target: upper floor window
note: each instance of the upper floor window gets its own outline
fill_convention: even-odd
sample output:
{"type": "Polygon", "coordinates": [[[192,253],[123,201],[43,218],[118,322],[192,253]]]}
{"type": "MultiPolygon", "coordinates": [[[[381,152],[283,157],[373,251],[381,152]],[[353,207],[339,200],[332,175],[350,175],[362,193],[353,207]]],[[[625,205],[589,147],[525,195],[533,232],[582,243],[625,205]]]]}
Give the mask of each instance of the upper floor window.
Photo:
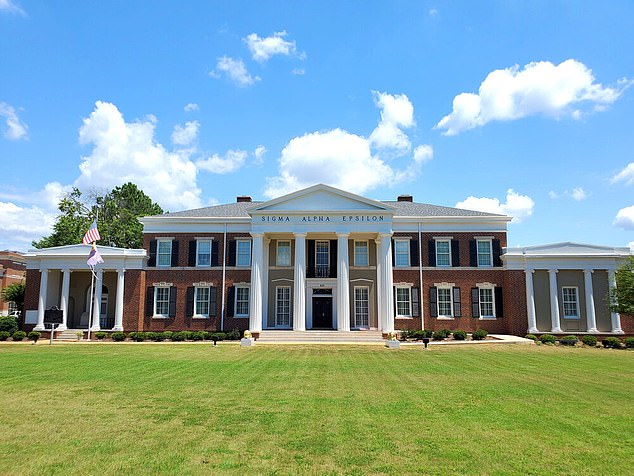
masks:
{"type": "Polygon", "coordinates": [[[357,266],[364,267],[369,265],[368,241],[354,241],[354,265],[357,266]]]}
{"type": "Polygon", "coordinates": [[[564,318],[575,319],[579,318],[578,306],[577,287],[562,287],[562,293],[563,315],[564,318]]]}
{"type": "Polygon", "coordinates": [[[477,266],[482,267],[492,266],[493,261],[492,252],[492,246],[490,238],[485,240],[477,240],[477,266]]]}
{"type": "Polygon", "coordinates": [[[246,267],[251,265],[251,240],[237,240],[237,247],[236,264],[237,266],[246,267]]]}
{"type": "Polygon", "coordinates": [[[315,248],[316,277],[327,277],[330,264],[330,251],[329,247],[330,243],[329,241],[316,241],[315,248]]]}
{"type": "Polygon", "coordinates": [[[172,259],[172,240],[157,240],[157,266],[170,266],[172,259]]]}
{"type": "Polygon", "coordinates": [[[197,257],[196,266],[211,266],[211,240],[197,240],[197,257]]]}
{"type": "Polygon", "coordinates": [[[451,267],[451,240],[435,240],[436,262],[436,266],[441,267],[451,267]]]}
{"type": "Polygon", "coordinates": [[[291,242],[287,240],[277,240],[277,250],[276,265],[282,267],[286,267],[291,266],[291,242]]]}
{"type": "Polygon", "coordinates": [[[398,267],[405,267],[410,266],[410,257],[409,240],[402,240],[394,239],[394,265],[398,267]]]}

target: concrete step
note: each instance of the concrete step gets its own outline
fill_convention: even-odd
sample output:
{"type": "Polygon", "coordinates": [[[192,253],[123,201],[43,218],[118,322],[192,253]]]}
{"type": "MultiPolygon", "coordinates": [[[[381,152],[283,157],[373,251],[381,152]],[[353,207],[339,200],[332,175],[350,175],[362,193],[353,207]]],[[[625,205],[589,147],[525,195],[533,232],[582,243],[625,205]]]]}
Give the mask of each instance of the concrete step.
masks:
{"type": "Polygon", "coordinates": [[[56,335],[55,340],[64,341],[78,341],[77,332],[81,331],[77,329],[68,329],[56,335]]]}
{"type": "Polygon", "coordinates": [[[281,343],[288,342],[314,343],[330,342],[334,343],[341,342],[378,343],[384,342],[381,331],[355,331],[345,332],[322,330],[294,331],[290,330],[263,330],[259,336],[258,342],[265,343],[273,343],[277,342],[281,343]]]}

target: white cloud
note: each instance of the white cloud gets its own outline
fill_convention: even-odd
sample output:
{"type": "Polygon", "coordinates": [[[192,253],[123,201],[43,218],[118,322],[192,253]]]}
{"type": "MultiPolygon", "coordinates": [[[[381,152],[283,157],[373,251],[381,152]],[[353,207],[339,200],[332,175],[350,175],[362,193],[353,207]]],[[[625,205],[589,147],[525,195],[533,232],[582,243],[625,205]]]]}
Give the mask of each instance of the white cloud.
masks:
{"type": "Polygon", "coordinates": [[[291,72],[291,74],[296,75],[305,75],[305,69],[301,68],[294,68],[291,72]]]}
{"type": "Polygon", "coordinates": [[[432,146],[428,145],[421,145],[416,147],[414,151],[414,162],[418,164],[422,164],[432,160],[433,156],[433,150],[432,146]]]}
{"type": "Polygon", "coordinates": [[[199,105],[195,103],[189,103],[184,106],[184,111],[187,112],[199,111],[199,105]]]}
{"type": "Polygon", "coordinates": [[[275,55],[279,55],[288,56],[295,55],[297,50],[295,41],[288,41],[284,39],[288,34],[285,30],[280,32],[276,32],[271,36],[263,38],[259,37],[256,33],[252,33],[243,39],[246,43],[254,61],[265,62],[275,55]]]}
{"type": "Polygon", "coordinates": [[[226,174],[234,172],[238,170],[243,166],[248,155],[246,151],[238,150],[228,150],[224,157],[215,154],[208,158],[203,160],[198,160],[195,165],[200,169],[219,174],[226,174]]]}
{"type": "Polygon", "coordinates": [[[186,146],[192,144],[197,138],[200,125],[198,121],[187,121],[184,126],[176,125],[171,136],[171,140],[175,145],[186,146]]]}
{"type": "Polygon", "coordinates": [[[267,150],[263,145],[258,145],[260,146],[257,146],[253,153],[254,157],[254,164],[257,165],[262,165],[264,161],[264,155],[266,154],[267,150]]]}
{"type": "Polygon", "coordinates": [[[408,98],[405,94],[395,95],[373,91],[375,104],[381,109],[381,120],[370,136],[369,139],[372,146],[381,149],[392,149],[398,153],[405,153],[409,152],[411,145],[410,141],[406,134],[401,130],[401,127],[408,128],[414,126],[413,110],[413,106],[408,98]]]}
{"type": "Polygon", "coordinates": [[[507,121],[540,114],[553,117],[569,116],[577,119],[582,116],[585,105],[592,105],[594,110],[603,110],[618,99],[623,91],[632,84],[632,80],[621,80],[616,87],[605,87],[596,82],[591,70],[582,63],[573,59],[569,59],[557,65],[547,61],[529,63],[521,69],[516,65],[512,67],[491,72],[480,85],[478,94],[462,93],[456,96],[453,101],[453,111],[438,122],[435,128],[444,129],[444,135],[455,135],[466,130],[482,126],[492,121],[507,121]]]}
{"type": "Polygon", "coordinates": [[[550,199],[556,199],[560,198],[560,194],[552,190],[548,193],[550,199]]]}
{"type": "Polygon", "coordinates": [[[18,13],[22,15],[26,15],[25,11],[16,3],[12,0],[0,0],[0,11],[3,11],[11,13],[18,13]]]}
{"type": "Polygon", "coordinates": [[[4,118],[6,127],[4,131],[4,136],[11,140],[19,140],[28,138],[28,126],[20,120],[14,108],[8,104],[0,101],[0,117],[4,118]]]}
{"type": "Polygon", "coordinates": [[[576,201],[582,201],[586,199],[587,195],[585,191],[580,187],[575,187],[571,193],[572,198],[576,201]]]}
{"type": "Polygon", "coordinates": [[[437,17],[439,14],[438,10],[434,8],[431,8],[428,13],[430,17],[437,17]]]}
{"type": "Polygon", "coordinates": [[[253,85],[256,82],[261,80],[261,78],[257,76],[253,76],[248,72],[244,63],[241,59],[234,59],[230,57],[224,56],[217,60],[216,69],[210,72],[210,76],[217,78],[226,77],[240,87],[245,87],[253,85]]]}
{"type": "Polygon", "coordinates": [[[24,251],[30,248],[31,241],[38,239],[42,236],[49,234],[55,221],[56,213],[44,209],[34,205],[19,205],[13,202],[0,202],[0,249],[11,249],[19,251],[24,251]]]}
{"type": "Polygon", "coordinates": [[[618,211],[614,221],[614,224],[617,226],[627,230],[634,230],[634,205],[627,207],[623,208],[618,211]]]}
{"type": "Polygon", "coordinates": [[[612,183],[623,182],[628,186],[634,184],[634,162],[631,162],[626,166],[619,172],[612,177],[611,181],[612,183]]]}
{"type": "Polygon", "coordinates": [[[479,198],[471,196],[455,205],[456,208],[486,212],[507,215],[513,217],[512,223],[519,223],[533,214],[534,202],[529,196],[516,193],[513,189],[507,189],[506,203],[501,203],[499,199],[495,198],[489,198],[483,197],[479,198]]]}
{"type": "Polygon", "coordinates": [[[147,194],[164,208],[170,210],[200,207],[200,190],[196,184],[197,167],[188,157],[167,151],[164,146],[156,142],[154,132],[156,119],[152,117],[140,121],[128,123],[114,104],[98,101],[93,112],[84,120],[79,132],[80,144],[93,146],[90,155],[81,158],[80,170],[81,174],[75,182],[80,189],[85,190],[91,187],[110,188],[131,181],[135,183],[147,194]]]}
{"type": "Polygon", "coordinates": [[[630,241],[632,242],[629,242],[627,246],[631,249],[629,250],[634,253],[634,241],[630,241]]]}

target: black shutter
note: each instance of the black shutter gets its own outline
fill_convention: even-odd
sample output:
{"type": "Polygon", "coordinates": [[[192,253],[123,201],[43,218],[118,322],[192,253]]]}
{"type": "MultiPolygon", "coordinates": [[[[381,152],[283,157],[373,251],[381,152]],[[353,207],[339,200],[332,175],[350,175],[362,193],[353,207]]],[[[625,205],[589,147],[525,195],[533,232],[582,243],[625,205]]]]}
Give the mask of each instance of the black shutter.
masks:
{"type": "Polygon", "coordinates": [[[152,286],[148,286],[150,287],[147,287],[146,295],[145,308],[145,316],[148,317],[152,316],[154,311],[154,300],[155,288],[152,286]]]}
{"type": "Polygon", "coordinates": [[[194,312],[194,294],[195,290],[194,287],[187,287],[186,296],[186,301],[185,316],[189,317],[193,316],[194,312]]]}
{"type": "Polygon", "coordinates": [[[157,242],[157,240],[152,240],[150,241],[149,252],[149,258],[147,266],[150,267],[155,267],[156,265],[157,242]]]}
{"type": "Polygon", "coordinates": [[[393,287],[393,310],[395,318],[398,314],[397,309],[398,308],[397,303],[397,294],[396,287],[393,287]]]}
{"type": "Polygon", "coordinates": [[[236,287],[232,286],[228,288],[227,293],[226,310],[225,315],[228,317],[233,317],[234,315],[234,304],[235,288],[236,287]]]}
{"type": "Polygon", "coordinates": [[[471,267],[477,267],[477,249],[476,240],[470,240],[469,242],[470,264],[471,267]]]}
{"type": "Polygon", "coordinates": [[[218,266],[219,251],[218,250],[218,242],[216,241],[212,241],[211,248],[211,266],[218,266]]]}
{"type": "Polygon", "coordinates": [[[231,240],[229,241],[228,252],[228,266],[236,266],[236,256],[237,244],[235,240],[231,240]]]}
{"type": "Polygon", "coordinates": [[[430,297],[429,301],[430,307],[430,316],[432,317],[436,317],[438,316],[437,303],[437,288],[435,287],[430,287],[430,297]]]}
{"type": "Polygon", "coordinates": [[[479,289],[477,288],[471,288],[471,299],[472,317],[477,318],[479,318],[480,314],[479,309],[479,289]]]}
{"type": "Polygon", "coordinates": [[[209,301],[209,315],[212,316],[216,316],[217,298],[217,289],[216,287],[212,287],[210,288],[209,301]]]}
{"type": "Polygon", "coordinates": [[[492,242],[493,265],[494,266],[502,266],[501,253],[501,244],[499,239],[493,239],[492,242]]]}
{"type": "Polygon", "coordinates": [[[337,278],[337,240],[330,240],[330,278],[337,278]]]}
{"type": "Polygon", "coordinates": [[[458,287],[454,287],[452,291],[453,297],[453,305],[454,317],[460,317],[462,316],[461,309],[461,295],[460,288],[458,287]]]}
{"type": "Polygon", "coordinates": [[[191,240],[190,242],[189,240],[188,259],[188,267],[192,267],[196,266],[196,260],[197,244],[196,240],[191,240]]]}
{"type": "Polygon", "coordinates": [[[419,298],[419,288],[417,287],[412,287],[411,290],[411,297],[412,313],[412,317],[419,317],[420,313],[419,298]]]}
{"type": "Polygon", "coordinates": [[[179,241],[173,239],[172,244],[171,264],[172,268],[178,266],[179,256],[179,241]]]}
{"type": "Polygon", "coordinates": [[[392,240],[391,252],[392,256],[392,266],[395,267],[395,240],[392,240]]]}
{"type": "Polygon", "coordinates": [[[173,285],[171,288],[170,286],[169,305],[169,317],[175,317],[176,315],[176,306],[177,288],[173,285]]]}
{"type": "Polygon", "coordinates": [[[460,262],[459,241],[457,240],[451,240],[451,253],[452,267],[458,267],[460,266],[460,262]]]}
{"type": "Polygon", "coordinates": [[[431,267],[435,267],[436,265],[436,253],[435,240],[429,240],[428,245],[428,254],[429,266],[431,267]]]}
{"type": "Polygon", "coordinates": [[[307,270],[307,274],[306,272],[308,278],[315,278],[315,240],[306,240],[307,252],[307,261],[308,265],[307,270]]]}
{"type": "Polygon", "coordinates": [[[410,265],[412,266],[416,266],[416,268],[419,264],[419,261],[418,256],[419,258],[418,240],[411,240],[410,243],[410,265]]]}
{"type": "Polygon", "coordinates": [[[494,316],[499,318],[504,317],[503,302],[503,290],[501,287],[497,287],[494,289],[495,299],[495,304],[496,316],[494,316]]]}

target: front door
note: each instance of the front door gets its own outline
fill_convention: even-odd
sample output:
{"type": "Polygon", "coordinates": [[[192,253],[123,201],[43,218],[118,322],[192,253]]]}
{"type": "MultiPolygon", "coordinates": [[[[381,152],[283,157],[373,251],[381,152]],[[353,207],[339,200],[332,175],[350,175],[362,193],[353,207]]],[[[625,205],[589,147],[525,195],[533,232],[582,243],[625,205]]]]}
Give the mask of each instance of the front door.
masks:
{"type": "Polygon", "coordinates": [[[313,296],[312,302],[313,314],[313,328],[329,329],[333,329],[332,314],[332,296],[313,296]]]}

